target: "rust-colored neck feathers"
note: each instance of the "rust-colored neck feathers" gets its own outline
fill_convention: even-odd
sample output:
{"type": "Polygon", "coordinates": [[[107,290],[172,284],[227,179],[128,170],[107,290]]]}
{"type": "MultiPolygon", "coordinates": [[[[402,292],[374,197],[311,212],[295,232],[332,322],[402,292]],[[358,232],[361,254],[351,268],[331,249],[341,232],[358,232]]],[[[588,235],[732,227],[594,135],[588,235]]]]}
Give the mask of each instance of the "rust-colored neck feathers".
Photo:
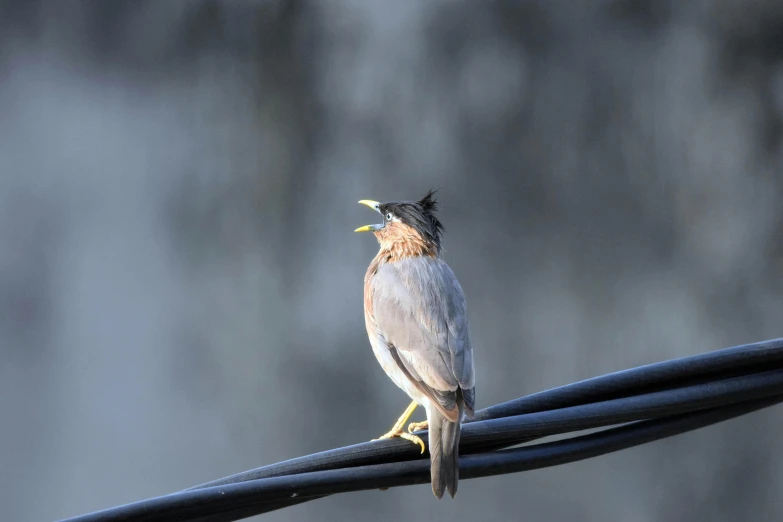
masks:
{"type": "Polygon", "coordinates": [[[386,263],[392,263],[403,259],[421,256],[437,257],[439,253],[437,245],[427,241],[412,227],[400,222],[395,222],[374,233],[380,244],[380,250],[370,264],[365,276],[365,286],[375,273],[380,265],[386,263]]]}
{"type": "Polygon", "coordinates": [[[375,259],[382,263],[385,262],[393,262],[408,258],[422,256],[437,257],[438,253],[437,246],[427,241],[412,227],[406,224],[399,222],[395,222],[374,233],[378,240],[380,245],[380,249],[375,259]]]}

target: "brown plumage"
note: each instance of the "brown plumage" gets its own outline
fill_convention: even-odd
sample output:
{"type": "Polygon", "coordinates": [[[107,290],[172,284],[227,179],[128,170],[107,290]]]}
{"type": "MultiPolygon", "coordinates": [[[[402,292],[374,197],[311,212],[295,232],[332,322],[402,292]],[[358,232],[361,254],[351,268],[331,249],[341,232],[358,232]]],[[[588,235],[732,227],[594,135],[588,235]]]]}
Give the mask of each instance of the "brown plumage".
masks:
{"type": "MultiPolygon", "coordinates": [[[[361,201],[384,215],[383,224],[361,227],[356,231],[373,231],[381,247],[367,270],[364,283],[364,300],[365,322],[374,354],[389,377],[417,403],[426,409],[429,427],[429,444],[433,493],[440,499],[446,489],[452,496],[456,493],[458,481],[458,449],[461,423],[464,416],[473,414],[475,393],[473,360],[464,294],[453,272],[440,257],[442,226],[435,216],[436,203],[431,192],[420,201],[383,203],[361,201]]],[[[414,409],[410,407],[385,437],[399,436],[424,445],[418,437],[402,431],[402,426],[414,409]]]]}

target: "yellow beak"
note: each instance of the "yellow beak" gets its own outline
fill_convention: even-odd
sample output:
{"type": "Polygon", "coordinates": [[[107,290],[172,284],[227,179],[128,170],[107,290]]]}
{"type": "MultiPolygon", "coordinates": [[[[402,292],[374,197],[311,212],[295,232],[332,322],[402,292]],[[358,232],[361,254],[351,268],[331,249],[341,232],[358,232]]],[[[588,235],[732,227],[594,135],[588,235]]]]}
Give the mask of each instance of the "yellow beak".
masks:
{"type": "Polygon", "coordinates": [[[381,225],[366,225],[356,229],[355,232],[366,232],[379,230],[384,227],[381,225]]]}
{"type": "Polygon", "coordinates": [[[361,200],[357,203],[365,205],[371,208],[380,213],[380,203],[376,201],[368,200],[361,200]]]}
{"type": "MultiPolygon", "coordinates": [[[[378,225],[367,225],[357,228],[354,232],[363,232],[374,231],[379,230],[383,228],[383,224],[378,225]]],[[[367,206],[371,208],[380,213],[380,203],[376,201],[370,200],[360,200],[359,203],[367,206]]]]}

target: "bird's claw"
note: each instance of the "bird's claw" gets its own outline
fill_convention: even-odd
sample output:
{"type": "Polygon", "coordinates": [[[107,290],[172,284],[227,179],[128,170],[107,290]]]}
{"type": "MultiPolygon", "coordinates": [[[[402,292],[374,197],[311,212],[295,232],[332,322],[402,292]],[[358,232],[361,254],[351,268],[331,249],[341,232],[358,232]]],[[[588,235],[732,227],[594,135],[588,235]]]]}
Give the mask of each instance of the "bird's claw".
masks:
{"type": "Polygon", "coordinates": [[[421,455],[425,452],[426,447],[423,441],[420,437],[405,432],[401,431],[390,431],[376,439],[372,439],[373,441],[376,440],[389,439],[398,437],[412,442],[417,445],[421,447],[421,455]]]}
{"type": "Polygon", "coordinates": [[[412,432],[428,429],[428,421],[424,420],[426,421],[418,422],[414,422],[409,424],[408,427],[408,432],[410,433],[414,433],[412,432]]]}

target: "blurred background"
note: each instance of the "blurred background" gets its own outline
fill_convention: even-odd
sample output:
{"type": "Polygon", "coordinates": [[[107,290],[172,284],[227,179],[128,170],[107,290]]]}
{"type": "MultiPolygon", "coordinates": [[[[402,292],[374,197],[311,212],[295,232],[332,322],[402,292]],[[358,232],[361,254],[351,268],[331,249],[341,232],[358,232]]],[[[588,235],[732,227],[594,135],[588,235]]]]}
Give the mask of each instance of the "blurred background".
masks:
{"type": "MultiPolygon", "coordinates": [[[[58,519],[166,493],[261,465],[370,439],[386,431],[409,402],[377,365],[367,341],[362,312],[362,278],[378,247],[373,237],[351,232],[376,217],[356,200],[414,199],[437,187],[446,231],[443,252],[467,294],[476,359],[478,408],[615,370],[783,335],[783,3],[777,0],[621,0],[516,2],[329,0],[70,2],[0,0],[0,503],[3,519],[23,522],[58,519]]],[[[428,486],[347,494],[263,516],[266,521],[339,520],[576,520],[593,521],[780,520],[783,516],[782,409],[778,407],[683,436],[575,464],[522,474],[462,482],[457,500],[436,502],[428,486]]]]}

